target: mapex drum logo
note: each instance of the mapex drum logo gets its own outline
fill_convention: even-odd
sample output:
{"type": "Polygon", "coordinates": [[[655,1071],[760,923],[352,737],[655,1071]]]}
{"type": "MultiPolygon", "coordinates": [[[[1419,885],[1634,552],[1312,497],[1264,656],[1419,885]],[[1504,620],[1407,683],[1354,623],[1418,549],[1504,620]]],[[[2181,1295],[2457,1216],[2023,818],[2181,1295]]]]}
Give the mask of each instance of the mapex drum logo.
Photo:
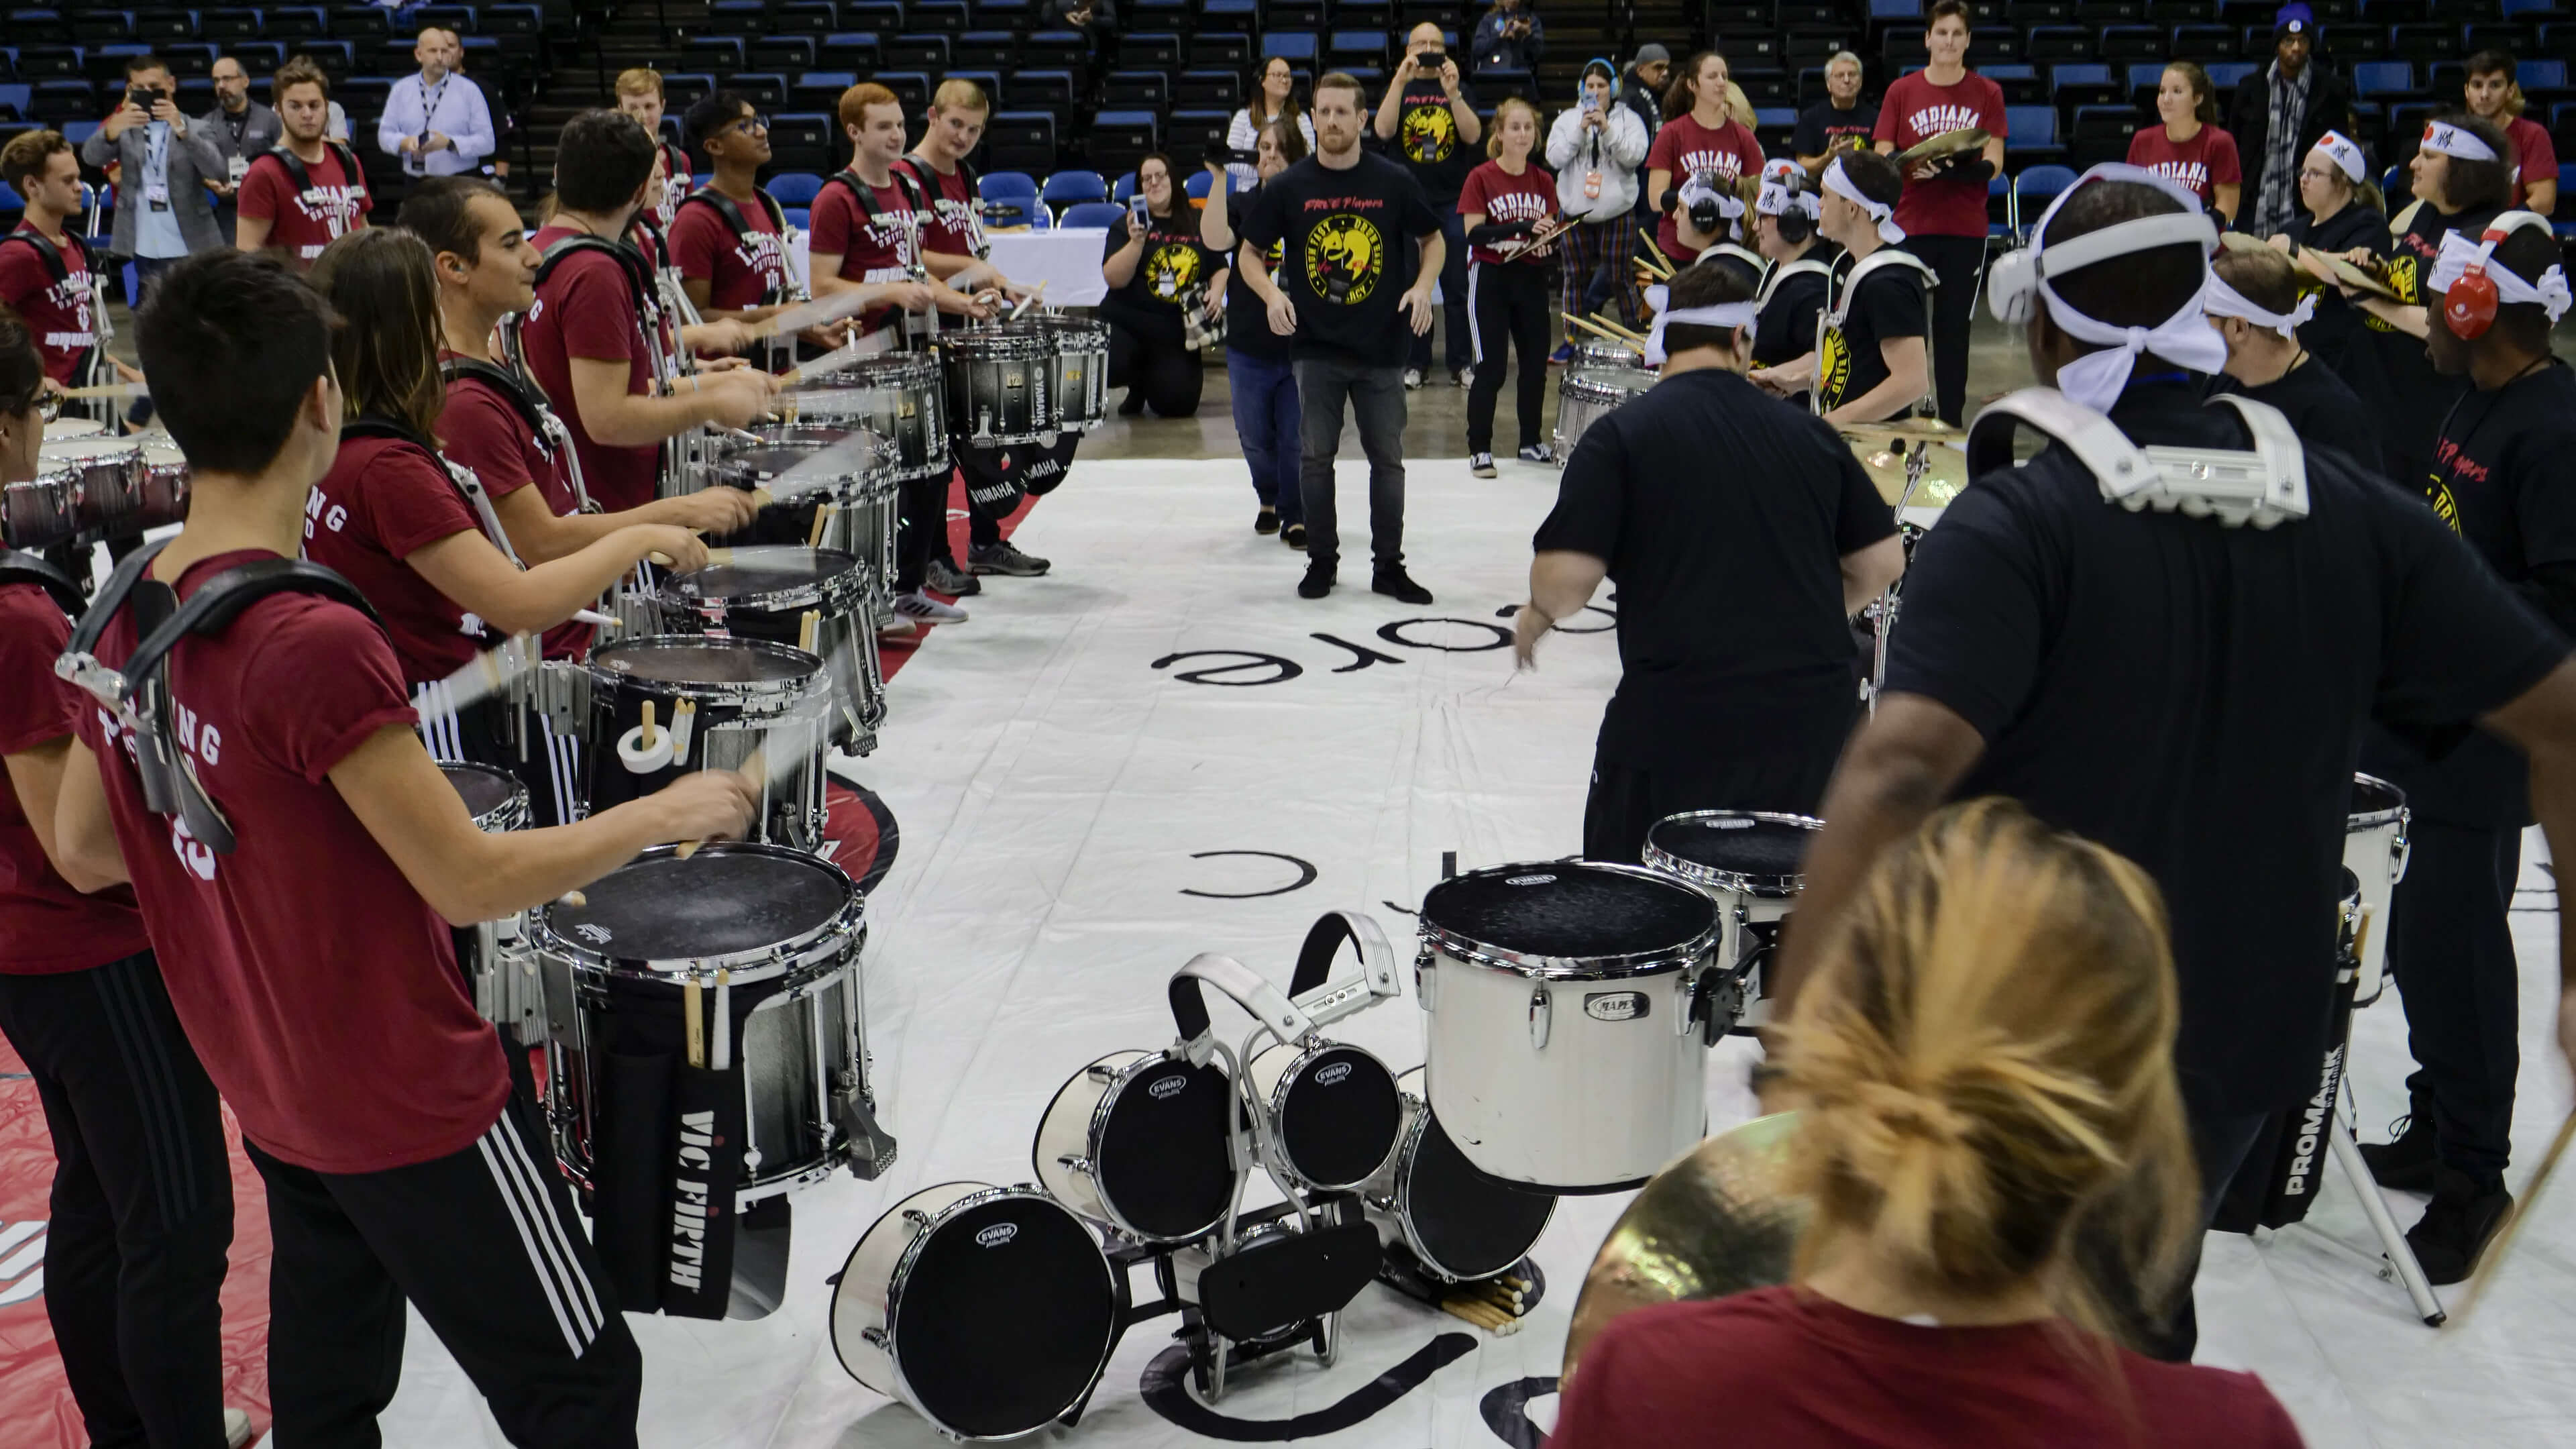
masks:
{"type": "Polygon", "coordinates": [[[1646,1018],[1650,1012],[1650,1002],[1644,993],[1631,991],[1589,994],[1584,999],[1584,1014],[1594,1019],[1606,1022],[1619,1022],[1646,1018]]]}
{"type": "Polygon", "coordinates": [[[1014,1223],[997,1223],[983,1229],[976,1234],[975,1241],[980,1247],[995,1248],[1005,1245],[1015,1238],[1020,1226],[1014,1223]]]}
{"type": "Polygon", "coordinates": [[[1336,1062],[1324,1066],[1315,1073],[1313,1079],[1316,1085],[1326,1087],[1337,1085],[1350,1077],[1354,1068],[1349,1062],[1336,1062]]]}
{"type": "Polygon", "coordinates": [[[1555,882],[1556,878],[1553,874],[1537,874],[1506,878],[1504,884],[1516,887],[1539,885],[1555,882]]]}
{"type": "Polygon", "coordinates": [[[1148,1085],[1147,1090],[1150,1097],[1158,1101],[1167,1100],[1187,1089],[1188,1077],[1178,1074],[1153,1081],[1148,1085]]]}

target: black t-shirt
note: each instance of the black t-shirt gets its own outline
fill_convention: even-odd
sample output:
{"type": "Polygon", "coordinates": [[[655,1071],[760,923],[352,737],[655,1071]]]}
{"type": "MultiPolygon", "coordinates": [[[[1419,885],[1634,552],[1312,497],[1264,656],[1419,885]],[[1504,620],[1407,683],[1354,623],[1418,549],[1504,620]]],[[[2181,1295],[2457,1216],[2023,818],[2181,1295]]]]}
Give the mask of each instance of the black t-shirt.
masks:
{"type": "Polygon", "coordinates": [[[1792,139],[1792,149],[1797,156],[1817,156],[1826,154],[1828,147],[1840,143],[1846,145],[1855,137],[1863,149],[1869,146],[1877,124],[1878,107],[1864,98],[1858,98],[1850,110],[1837,110],[1830,99],[1818,102],[1801,113],[1792,139]]]}
{"type": "MultiPolygon", "coordinates": [[[[2301,297],[2315,296],[2316,310],[2310,321],[2299,329],[2299,339],[2314,357],[2332,368],[2362,402],[2372,419],[2388,419],[2395,405],[2389,394],[2387,374],[2377,355],[2378,344],[2363,310],[2344,300],[2339,290],[2325,285],[2302,267],[2298,273],[2301,297]]],[[[2386,217],[2357,203],[2348,205],[2320,225],[2304,212],[2285,227],[2285,234],[2301,248],[2312,248],[2339,255],[2359,248],[2378,253],[2385,249],[2387,234],[2386,217]]],[[[2395,476],[2398,462],[2388,446],[2388,428],[2374,423],[2379,467],[2395,476]]]]}
{"type": "MultiPolygon", "coordinates": [[[[1102,307],[1104,316],[1166,340],[1177,341],[1183,336],[1182,296],[1193,287],[1203,288],[1226,263],[1204,246],[1199,236],[1197,211],[1184,208],[1177,215],[1151,217],[1136,270],[1125,285],[1112,289],[1102,307]]],[[[1104,260],[1129,244],[1124,221],[1109,228],[1104,243],[1104,260]]]]}
{"type": "MultiPolygon", "coordinates": [[[[2451,404],[2467,386],[2463,379],[2441,377],[2431,366],[2424,341],[2365,314],[2364,325],[2372,335],[2387,389],[2389,427],[2384,432],[2402,482],[2418,482],[2431,466],[2435,431],[2451,404]]],[[[2498,211],[2492,208],[2473,209],[2445,218],[2430,205],[2422,205],[2393,241],[2383,229],[2377,240],[2389,264],[2389,283],[2406,305],[2438,305],[2423,284],[2431,275],[2444,234],[2454,229],[2478,238],[2498,211]]]]}
{"type": "Polygon", "coordinates": [[[1397,307],[1398,298],[1414,280],[1403,241],[1438,231],[1443,223],[1407,170],[1392,161],[1362,153],[1353,167],[1334,171],[1309,156],[1263,186],[1239,229],[1242,239],[1262,248],[1286,239],[1278,283],[1293,301],[1299,321],[1294,356],[1398,365],[1409,339],[1397,307]]]}
{"type": "MultiPolygon", "coordinates": [[[[1753,359],[1757,366],[1770,367],[1793,361],[1816,349],[1818,342],[1818,320],[1825,304],[1827,281],[1824,271],[1801,271],[1781,277],[1763,304],[1756,325],[1753,359]]],[[[1774,270],[1793,264],[1773,263],[1774,270]]]]}
{"type": "MultiPolygon", "coordinates": [[[[1828,325],[1819,358],[1818,387],[1823,408],[1828,411],[1868,394],[1890,376],[1880,345],[1886,340],[1927,336],[1928,296],[1924,277],[1914,267],[1895,261],[1881,264],[1860,279],[1857,288],[1850,288],[1850,279],[1858,266],[1847,258],[1837,264],[1836,289],[1851,289],[1839,328],[1828,325]]],[[[1910,416],[1912,399],[1890,417],[1910,416]]]]}
{"type": "Polygon", "coordinates": [[[1840,749],[1856,702],[1856,642],[1843,607],[1840,558],[1894,533],[1893,514],[1844,442],[1829,426],[1760,392],[1740,375],[1711,367],[1670,377],[1587,428],[1566,465],[1556,506],[1534,535],[1535,549],[1580,551],[1606,560],[1617,591],[1618,638],[1624,673],[1599,735],[1600,757],[1644,767],[1727,748],[1729,740],[1808,739],[1828,756],[1840,749]]]}
{"type": "Polygon", "coordinates": [[[2312,353],[2278,379],[2258,387],[2249,387],[2222,373],[2211,380],[2211,394],[2236,393],[2279,409],[2310,447],[2325,446],[2342,452],[2357,463],[2376,472],[2383,467],[2378,428],[2369,410],[2340,376],[2312,353]]]}
{"type": "MultiPolygon", "coordinates": [[[[2410,496],[2324,450],[2306,457],[2311,516],[2266,530],[2110,505],[2071,455],[2052,446],[2024,467],[1980,474],[1917,546],[1888,663],[1887,688],[1941,702],[1981,733],[1987,750],[1955,794],[2014,796],[2041,818],[2122,852],[2158,880],[2169,911],[2183,1010],[2175,1057],[2193,1107],[2204,1112],[2264,1111],[2312,1096],[2326,1035],[2346,813],[2364,722],[2373,716],[2414,732],[2452,727],[2518,697],[2567,657],[2568,646],[2410,496]]],[[[2134,383],[2111,416],[2139,444],[2245,448],[2234,410],[2206,406],[2188,383],[2134,383]]]]}
{"type": "MultiPolygon", "coordinates": [[[[1284,361],[1291,357],[1294,339],[1277,335],[1270,327],[1266,306],[1248,285],[1234,257],[1218,258],[1219,264],[1230,268],[1227,292],[1227,349],[1265,360],[1284,361]]],[[[1230,219],[1238,223],[1238,253],[1242,241],[1239,229],[1241,220],[1249,215],[1262,188],[1258,187],[1227,198],[1230,219]]],[[[1284,242],[1274,239],[1262,252],[1267,271],[1274,278],[1279,277],[1285,248],[1284,242]]]]}
{"type": "MultiPolygon", "coordinates": [[[[1444,210],[1453,210],[1467,174],[1482,160],[1481,149],[1464,145],[1446,90],[1436,76],[1415,78],[1405,86],[1398,114],[1396,134],[1388,144],[1388,154],[1410,172],[1430,203],[1444,210]]],[[[1460,96],[1473,108],[1473,98],[1462,76],[1460,96]]]]}

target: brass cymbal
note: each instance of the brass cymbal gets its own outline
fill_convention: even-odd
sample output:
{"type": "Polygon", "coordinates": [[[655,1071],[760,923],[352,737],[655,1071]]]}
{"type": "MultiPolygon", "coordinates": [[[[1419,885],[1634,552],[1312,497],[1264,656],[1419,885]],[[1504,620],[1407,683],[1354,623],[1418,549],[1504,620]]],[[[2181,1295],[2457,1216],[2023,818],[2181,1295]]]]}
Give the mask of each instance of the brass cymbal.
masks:
{"type": "Polygon", "coordinates": [[[1596,1254],[1574,1307],[1561,1373],[1570,1382],[1583,1349],[1613,1318],[1658,1303],[1716,1298],[1788,1280],[1796,1238],[1809,1215],[1805,1200],[1790,1196],[1785,1188],[1796,1126],[1794,1112],[1756,1118],[1710,1139],[1657,1174],[1632,1200],[1596,1254]]]}
{"type": "MultiPolygon", "coordinates": [[[[2320,256],[2340,281],[2359,290],[2394,301],[2398,299],[2398,294],[2374,271],[2355,266],[2341,257],[2328,253],[2318,252],[2320,256]]],[[[2315,249],[2303,249],[2304,254],[2315,249]]]]}
{"type": "Polygon", "coordinates": [[[1982,149],[1991,138],[1982,128],[1968,127],[1931,136],[1904,151],[1896,158],[1900,165],[1911,165],[1918,162],[1941,160],[1957,154],[1982,149]]]}
{"type": "Polygon", "coordinates": [[[2226,250],[2237,252],[2250,252],[2264,250],[2268,244],[2264,241],[2247,233],[2227,231],[2220,234],[2220,245],[2226,250]]]}
{"type": "Polygon", "coordinates": [[[1908,453],[1924,444],[1926,472],[1909,506],[1944,507],[1968,482],[1965,452],[1955,445],[1964,441],[1964,431],[1932,419],[1910,419],[1884,423],[1836,425],[1886,501],[1893,507],[1904,498],[1908,453]]]}

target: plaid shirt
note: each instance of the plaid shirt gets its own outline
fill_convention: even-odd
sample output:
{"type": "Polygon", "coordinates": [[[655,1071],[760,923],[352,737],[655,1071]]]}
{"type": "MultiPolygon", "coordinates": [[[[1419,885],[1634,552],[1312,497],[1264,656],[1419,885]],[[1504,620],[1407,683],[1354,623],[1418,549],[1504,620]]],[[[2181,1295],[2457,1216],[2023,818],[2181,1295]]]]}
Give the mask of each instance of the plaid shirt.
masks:
{"type": "Polygon", "coordinates": [[[2282,232],[2298,213],[2297,199],[2298,141],[2315,74],[2314,64],[2303,66],[2295,78],[2284,80],[2277,59],[2269,71],[2269,106],[2262,183],[2251,230],[2258,237],[2282,232]]]}

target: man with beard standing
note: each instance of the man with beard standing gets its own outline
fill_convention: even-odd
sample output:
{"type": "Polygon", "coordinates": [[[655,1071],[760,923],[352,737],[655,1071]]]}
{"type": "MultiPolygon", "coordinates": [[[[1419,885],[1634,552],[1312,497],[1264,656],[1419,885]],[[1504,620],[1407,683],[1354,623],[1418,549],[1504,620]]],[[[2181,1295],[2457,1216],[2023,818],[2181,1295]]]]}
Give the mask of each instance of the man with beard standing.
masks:
{"type": "Polygon", "coordinates": [[[210,181],[217,199],[215,209],[217,230],[228,245],[235,239],[237,189],[254,159],[284,141],[283,123],[274,109],[250,99],[246,72],[239,59],[228,55],[215,60],[210,74],[219,104],[199,119],[198,125],[226,163],[226,174],[220,182],[210,181]]]}
{"type": "MultiPolygon", "coordinates": [[[[1445,353],[1452,382],[1463,388],[1472,362],[1465,235],[1455,203],[1483,138],[1483,123],[1463,84],[1456,59],[1445,54],[1441,27],[1425,21],[1408,33],[1406,57],[1390,79],[1373,121],[1375,135],[1410,172],[1434,214],[1441,218],[1442,266],[1426,270],[1438,273],[1445,316],[1445,353]]],[[[1427,327],[1409,343],[1403,386],[1421,387],[1431,367],[1432,351],[1427,327]]]]}

